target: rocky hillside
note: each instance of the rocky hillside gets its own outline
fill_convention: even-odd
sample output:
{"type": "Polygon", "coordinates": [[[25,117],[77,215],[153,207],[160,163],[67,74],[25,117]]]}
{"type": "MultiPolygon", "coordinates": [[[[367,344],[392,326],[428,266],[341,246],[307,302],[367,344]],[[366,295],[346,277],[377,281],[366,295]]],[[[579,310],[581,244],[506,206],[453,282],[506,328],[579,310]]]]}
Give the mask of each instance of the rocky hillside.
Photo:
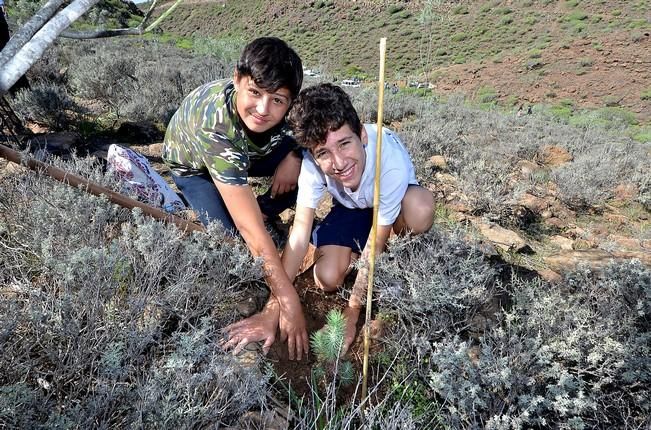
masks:
{"type": "Polygon", "coordinates": [[[460,92],[480,99],[485,95],[504,104],[540,103],[555,104],[569,100],[578,106],[594,108],[618,106],[631,110],[643,123],[651,117],[651,6],[648,0],[597,0],[535,1],[529,0],[453,1],[302,1],[222,0],[218,1],[188,0],[161,26],[165,33],[188,38],[226,38],[246,40],[262,35],[275,35],[286,39],[298,50],[308,68],[321,70],[341,78],[356,75],[371,81],[377,76],[378,40],[387,36],[387,78],[403,82],[414,80],[430,82],[438,94],[460,92]]]}

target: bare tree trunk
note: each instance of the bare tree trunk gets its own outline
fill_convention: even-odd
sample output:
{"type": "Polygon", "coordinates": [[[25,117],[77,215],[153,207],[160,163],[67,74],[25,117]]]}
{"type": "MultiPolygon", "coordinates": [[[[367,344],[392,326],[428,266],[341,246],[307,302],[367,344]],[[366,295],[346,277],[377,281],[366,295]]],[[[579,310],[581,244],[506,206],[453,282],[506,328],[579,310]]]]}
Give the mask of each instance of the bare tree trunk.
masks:
{"type": "MultiPolygon", "coordinates": [[[[48,47],[74,22],[101,0],[74,0],[59,12],[55,13],[66,0],[49,0],[46,4],[17,32],[0,54],[0,96],[4,95],[26,72],[43,54],[48,47]]],[[[140,25],[135,28],[81,32],[66,32],[66,36],[81,39],[127,35],[140,35],[151,31],[159,25],[161,21],[171,14],[183,0],[176,0],[155,22],[143,29],[151,15],[158,1],[154,0],[140,25]]]]}
{"type": "Polygon", "coordinates": [[[6,93],[20,77],[24,75],[29,68],[42,56],[44,52],[53,42],[59,34],[101,0],[74,0],[73,2],[58,13],[37,31],[32,39],[27,42],[18,52],[5,63],[0,66],[0,95],[6,93]]]}
{"type": "Polygon", "coordinates": [[[0,66],[3,65],[19,51],[21,47],[25,45],[44,24],[53,16],[65,0],[49,0],[36,14],[13,35],[0,54],[0,66]]]}

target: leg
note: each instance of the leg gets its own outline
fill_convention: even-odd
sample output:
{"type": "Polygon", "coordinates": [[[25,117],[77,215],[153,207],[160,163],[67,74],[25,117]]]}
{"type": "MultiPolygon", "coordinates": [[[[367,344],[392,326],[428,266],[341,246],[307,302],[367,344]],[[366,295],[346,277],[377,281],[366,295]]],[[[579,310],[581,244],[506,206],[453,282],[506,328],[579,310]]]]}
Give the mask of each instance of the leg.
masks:
{"type": "Polygon", "coordinates": [[[334,245],[326,245],[318,248],[315,265],[313,271],[315,281],[316,285],[324,291],[329,293],[337,291],[343,284],[345,277],[350,270],[351,258],[353,254],[349,247],[334,245]]]}
{"type": "Polygon", "coordinates": [[[178,176],[172,173],[172,178],[188,203],[197,214],[204,225],[208,225],[209,221],[219,221],[223,225],[225,229],[235,233],[236,229],[232,219],[210,175],[206,174],[187,176],[178,176]]]}
{"type": "Polygon", "coordinates": [[[396,234],[405,234],[409,232],[417,234],[423,233],[429,230],[433,224],[434,216],[434,196],[430,191],[418,185],[410,185],[407,190],[401,204],[401,211],[392,228],[396,234]]]}
{"type": "Polygon", "coordinates": [[[317,257],[314,269],[315,284],[327,292],[336,291],[343,283],[344,279],[351,269],[351,263],[356,260],[364,247],[370,231],[372,222],[372,209],[348,209],[336,203],[331,211],[315,229],[312,236],[312,241],[317,248],[317,257]]]}

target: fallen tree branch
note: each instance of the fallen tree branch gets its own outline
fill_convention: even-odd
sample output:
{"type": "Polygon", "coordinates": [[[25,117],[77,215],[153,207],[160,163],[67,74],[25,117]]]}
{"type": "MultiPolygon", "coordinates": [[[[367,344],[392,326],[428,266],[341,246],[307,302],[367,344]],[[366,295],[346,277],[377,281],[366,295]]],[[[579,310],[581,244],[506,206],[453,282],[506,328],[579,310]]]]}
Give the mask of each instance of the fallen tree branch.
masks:
{"type": "Polygon", "coordinates": [[[33,170],[47,175],[58,181],[97,196],[104,195],[113,203],[117,204],[127,209],[140,208],[144,214],[158,220],[168,223],[174,224],[180,229],[186,233],[194,231],[204,232],[205,228],[201,225],[196,224],[164,211],[125,196],[121,194],[76,175],[72,174],[61,169],[47,164],[31,158],[25,158],[21,157],[21,153],[0,144],[0,156],[10,161],[27,167],[33,170]]]}

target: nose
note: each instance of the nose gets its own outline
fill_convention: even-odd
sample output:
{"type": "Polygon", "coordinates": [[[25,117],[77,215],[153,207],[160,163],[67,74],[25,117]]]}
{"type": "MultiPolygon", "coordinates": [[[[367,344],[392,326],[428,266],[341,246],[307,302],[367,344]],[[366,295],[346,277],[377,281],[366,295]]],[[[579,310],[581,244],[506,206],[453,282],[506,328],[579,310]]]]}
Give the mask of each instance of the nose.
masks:
{"type": "Polygon", "coordinates": [[[345,162],[344,158],[340,152],[338,151],[333,151],[332,159],[333,167],[335,170],[342,171],[345,166],[345,162]]]}
{"type": "Polygon", "coordinates": [[[259,99],[256,105],[256,112],[261,115],[266,115],[268,112],[268,102],[267,98],[264,97],[259,99]]]}

